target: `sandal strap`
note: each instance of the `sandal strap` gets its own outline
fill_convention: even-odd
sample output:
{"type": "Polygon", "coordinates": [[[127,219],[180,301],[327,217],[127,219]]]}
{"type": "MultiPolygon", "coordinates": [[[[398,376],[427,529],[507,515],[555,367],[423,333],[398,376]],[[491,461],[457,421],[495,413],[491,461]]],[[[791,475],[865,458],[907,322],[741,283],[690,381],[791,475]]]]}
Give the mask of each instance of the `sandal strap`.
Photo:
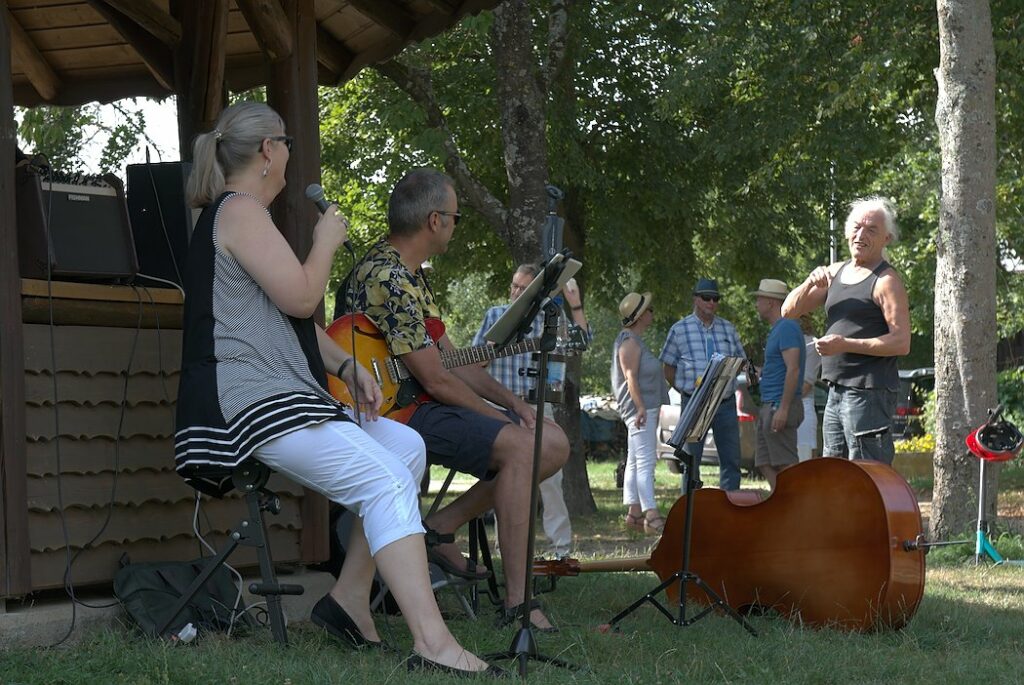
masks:
{"type": "MultiPolygon", "coordinates": [[[[513,607],[506,607],[502,605],[497,608],[498,617],[494,625],[499,628],[509,625],[518,619],[524,603],[521,603],[513,607]]],[[[543,603],[534,597],[531,601],[529,606],[530,610],[539,609],[543,611],[543,603]]]]}
{"type": "Polygon", "coordinates": [[[424,537],[424,542],[427,547],[435,547],[442,544],[453,543],[455,542],[455,535],[451,533],[447,534],[443,534],[434,529],[431,528],[424,523],[423,525],[425,530],[424,537]]]}

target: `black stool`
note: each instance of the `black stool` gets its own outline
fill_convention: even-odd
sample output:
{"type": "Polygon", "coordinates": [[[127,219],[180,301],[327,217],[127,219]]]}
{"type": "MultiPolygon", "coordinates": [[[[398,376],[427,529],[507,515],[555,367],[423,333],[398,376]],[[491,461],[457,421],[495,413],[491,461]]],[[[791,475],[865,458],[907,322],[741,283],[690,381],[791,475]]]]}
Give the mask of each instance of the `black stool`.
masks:
{"type": "Polygon", "coordinates": [[[301,595],[305,591],[301,585],[277,583],[262,512],[280,513],[280,497],[264,488],[273,470],[255,459],[247,459],[234,467],[209,466],[184,474],[188,483],[200,492],[220,499],[233,489],[242,492],[248,508],[248,517],[243,519],[229,535],[229,542],[217,556],[209,558],[204,569],[176,603],[169,618],[158,630],[158,635],[163,635],[215,571],[223,565],[235,548],[241,545],[255,548],[261,572],[261,582],[252,582],[248,588],[250,593],[265,597],[273,638],[278,643],[287,644],[287,635],[280,595],[301,595]]]}

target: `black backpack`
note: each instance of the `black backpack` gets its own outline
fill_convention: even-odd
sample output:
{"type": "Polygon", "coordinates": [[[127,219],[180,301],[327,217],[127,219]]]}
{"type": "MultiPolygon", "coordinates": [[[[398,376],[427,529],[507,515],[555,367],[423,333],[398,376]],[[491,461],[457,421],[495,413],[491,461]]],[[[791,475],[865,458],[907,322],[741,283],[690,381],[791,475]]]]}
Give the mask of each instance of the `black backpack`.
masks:
{"type": "Polygon", "coordinates": [[[227,631],[234,621],[235,628],[252,626],[253,622],[243,602],[239,601],[236,612],[235,607],[239,591],[229,570],[223,566],[217,569],[183,609],[164,635],[158,636],[157,631],[168,619],[174,606],[207,565],[208,559],[198,559],[185,562],[124,563],[114,578],[114,593],[128,614],[143,633],[150,637],[177,636],[189,622],[200,632],[227,631]]]}

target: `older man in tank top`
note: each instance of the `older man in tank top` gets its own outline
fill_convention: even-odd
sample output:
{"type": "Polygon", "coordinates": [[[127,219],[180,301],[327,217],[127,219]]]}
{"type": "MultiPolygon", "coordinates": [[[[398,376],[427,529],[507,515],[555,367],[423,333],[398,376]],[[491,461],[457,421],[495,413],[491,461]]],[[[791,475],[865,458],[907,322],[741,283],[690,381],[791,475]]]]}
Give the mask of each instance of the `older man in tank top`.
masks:
{"type": "Polygon", "coordinates": [[[845,234],[851,254],[851,260],[815,268],[803,283],[790,292],[783,305],[783,316],[796,318],[824,304],[826,312],[826,332],[814,345],[822,358],[822,378],[829,383],[830,390],[823,420],[823,456],[848,456],[852,459],[871,459],[891,464],[894,456],[891,422],[895,411],[898,380],[896,357],[908,354],[910,347],[909,305],[906,290],[898,274],[885,259],[884,248],[897,238],[894,207],[882,197],[870,197],[852,202],[845,226],[845,234]]]}

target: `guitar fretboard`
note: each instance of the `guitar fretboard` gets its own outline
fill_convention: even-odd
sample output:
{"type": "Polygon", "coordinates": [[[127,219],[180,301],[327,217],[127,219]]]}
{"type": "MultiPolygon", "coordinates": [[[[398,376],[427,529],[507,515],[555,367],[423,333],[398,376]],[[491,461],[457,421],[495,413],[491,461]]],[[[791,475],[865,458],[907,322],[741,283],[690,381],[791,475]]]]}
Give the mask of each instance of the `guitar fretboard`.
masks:
{"type": "Polygon", "coordinates": [[[540,343],[540,339],[531,339],[521,342],[499,347],[488,345],[453,350],[441,352],[440,356],[443,366],[447,369],[490,361],[495,359],[513,355],[537,351],[540,343]]]}

